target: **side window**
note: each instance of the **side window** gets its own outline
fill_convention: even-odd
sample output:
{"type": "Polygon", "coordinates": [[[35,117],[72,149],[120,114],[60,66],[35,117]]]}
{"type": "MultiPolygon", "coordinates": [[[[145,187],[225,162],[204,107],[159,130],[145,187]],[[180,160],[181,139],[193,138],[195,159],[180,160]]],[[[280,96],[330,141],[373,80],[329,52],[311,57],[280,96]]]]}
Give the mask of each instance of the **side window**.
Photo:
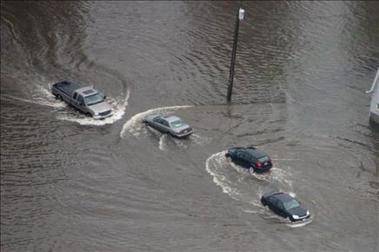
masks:
{"type": "Polygon", "coordinates": [[[77,98],[77,93],[75,92],[73,96],[73,99],[76,100],[77,98]]]}
{"type": "Polygon", "coordinates": [[[80,105],[84,105],[84,99],[80,94],[78,97],[78,101],[80,105]]]}
{"type": "Polygon", "coordinates": [[[162,124],[166,126],[167,127],[169,127],[169,123],[167,121],[163,120],[162,119],[162,124]]]}
{"type": "Polygon", "coordinates": [[[163,124],[163,122],[164,122],[162,118],[159,118],[157,121],[158,123],[163,124]]]}
{"type": "Polygon", "coordinates": [[[276,206],[277,204],[277,206],[280,210],[284,210],[284,206],[282,202],[278,200],[276,206]]]}
{"type": "Polygon", "coordinates": [[[244,159],[247,161],[251,161],[251,155],[250,154],[245,152],[244,155],[244,159]]]}
{"type": "Polygon", "coordinates": [[[279,201],[275,198],[271,198],[270,200],[273,206],[278,207],[279,207],[279,201]]]}
{"type": "Polygon", "coordinates": [[[241,151],[237,153],[237,157],[240,159],[245,159],[245,153],[241,151]]]}

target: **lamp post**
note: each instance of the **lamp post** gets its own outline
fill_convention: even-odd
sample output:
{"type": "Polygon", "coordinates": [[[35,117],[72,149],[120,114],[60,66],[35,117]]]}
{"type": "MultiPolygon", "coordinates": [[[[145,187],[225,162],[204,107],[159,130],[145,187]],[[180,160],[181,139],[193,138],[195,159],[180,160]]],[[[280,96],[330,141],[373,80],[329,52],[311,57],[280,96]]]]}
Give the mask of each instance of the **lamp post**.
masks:
{"type": "Polygon", "coordinates": [[[232,54],[231,62],[230,66],[229,83],[228,89],[227,92],[227,102],[230,103],[231,99],[233,85],[234,75],[234,70],[236,55],[237,46],[238,38],[239,26],[239,22],[244,19],[244,16],[245,10],[240,7],[238,12],[236,16],[235,29],[234,34],[234,38],[232,54]]]}

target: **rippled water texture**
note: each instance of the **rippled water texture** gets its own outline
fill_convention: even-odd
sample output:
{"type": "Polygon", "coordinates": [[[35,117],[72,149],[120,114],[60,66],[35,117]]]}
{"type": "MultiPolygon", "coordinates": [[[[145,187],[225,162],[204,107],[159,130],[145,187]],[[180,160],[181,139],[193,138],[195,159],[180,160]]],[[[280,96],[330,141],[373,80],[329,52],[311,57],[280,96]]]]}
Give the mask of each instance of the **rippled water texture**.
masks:
{"type": "Polygon", "coordinates": [[[369,88],[379,64],[379,6],[378,2],[336,1],[242,1],[247,16],[240,24],[233,97],[231,106],[225,102],[237,2],[227,1],[95,1],[89,2],[1,1],[1,61],[0,110],[1,136],[1,251],[379,251],[379,130],[368,122],[369,96],[364,93],[369,88]],[[74,80],[85,85],[93,85],[106,94],[115,111],[115,115],[103,121],[93,120],[54,98],[50,93],[50,85],[62,79],[74,80]],[[291,225],[261,206],[259,198],[264,193],[278,190],[286,191],[296,196],[312,213],[312,221],[303,225],[291,225]],[[236,145],[255,145],[271,155],[274,165],[270,174],[253,175],[224,158],[224,150],[236,145]],[[194,128],[194,134],[187,139],[178,140],[141,124],[143,117],[152,113],[177,114],[194,128]]]}

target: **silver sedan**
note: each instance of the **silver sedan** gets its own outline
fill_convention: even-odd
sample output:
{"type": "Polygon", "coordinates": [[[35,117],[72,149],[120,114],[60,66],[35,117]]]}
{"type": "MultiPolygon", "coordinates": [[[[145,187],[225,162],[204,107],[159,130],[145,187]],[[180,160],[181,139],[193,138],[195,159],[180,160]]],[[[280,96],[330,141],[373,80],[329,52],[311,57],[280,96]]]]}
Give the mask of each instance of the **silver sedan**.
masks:
{"type": "Polygon", "coordinates": [[[170,115],[171,116],[166,116],[160,115],[154,114],[156,115],[150,115],[144,118],[143,121],[146,124],[154,128],[163,133],[167,133],[171,135],[179,138],[183,138],[188,136],[193,133],[192,129],[189,125],[182,121],[182,119],[176,116],[170,115]]]}

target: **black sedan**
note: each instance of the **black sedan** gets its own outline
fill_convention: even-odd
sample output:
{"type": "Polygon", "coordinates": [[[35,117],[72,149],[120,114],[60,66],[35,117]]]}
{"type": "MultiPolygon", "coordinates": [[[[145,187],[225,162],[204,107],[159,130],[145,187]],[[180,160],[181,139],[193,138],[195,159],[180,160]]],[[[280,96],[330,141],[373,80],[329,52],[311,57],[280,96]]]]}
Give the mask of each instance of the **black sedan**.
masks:
{"type": "Polygon", "coordinates": [[[225,156],[229,158],[236,164],[248,169],[253,169],[254,172],[261,173],[269,171],[272,167],[272,163],[270,157],[264,152],[253,147],[235,147],[227,149],[225,156]]]}
{"type": "Polygon", "coordinates": [[[270,210],[271,210],[278,215],[285,218],[288,218],[291,222],[304,221],[310,218],[309,210],[301,206],[300,202],[288,194],[282,192],[278,192],[267,195],[262,196],[261,202],[264,206],[268,206],[270,210]]]}

